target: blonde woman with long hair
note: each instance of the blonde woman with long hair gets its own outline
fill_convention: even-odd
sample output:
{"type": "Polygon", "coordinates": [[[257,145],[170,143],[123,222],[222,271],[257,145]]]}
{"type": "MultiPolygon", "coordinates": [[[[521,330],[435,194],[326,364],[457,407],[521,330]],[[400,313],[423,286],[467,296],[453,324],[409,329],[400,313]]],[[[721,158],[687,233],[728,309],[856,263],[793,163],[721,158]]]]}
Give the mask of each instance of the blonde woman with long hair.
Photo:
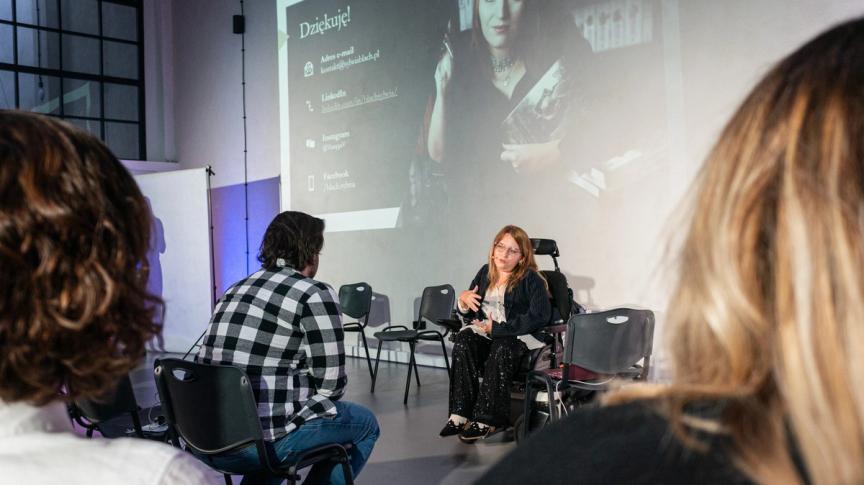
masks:
{"type": "Polygon", "coordinates": [[[453,365],[449,397],[449,419],[440,433],[442,437],[458,435],[463,442],[472,442],[487,436],[492,432],[509,424],[511,382],[523,354],[529,349],[543,345],[534,335],[551,320],[551,306],[545,281],[538,271],[530,239],[523,229],[509,224],[501,229],[495,237],[488,253],[488,263],[482,267],[466,290],[459,295],[458,310],[471,324],[457,334],[453,350],[453,365]]]}
{"type": "Polygon", "coordinates": [[[629,387],[609,396],[602,407],[579,412],[566,421],[543,432],[500,463],[481,483],[512,482],[526,478],[541,483],[777,483],[864,484],[864,19],[856,19],[825,32],[781,61],[753,90],[725,128],[699,176],[695,211],[682,253],[680,278],[670,305],[667,326],[673,371],[672,384],[629,387]]]}

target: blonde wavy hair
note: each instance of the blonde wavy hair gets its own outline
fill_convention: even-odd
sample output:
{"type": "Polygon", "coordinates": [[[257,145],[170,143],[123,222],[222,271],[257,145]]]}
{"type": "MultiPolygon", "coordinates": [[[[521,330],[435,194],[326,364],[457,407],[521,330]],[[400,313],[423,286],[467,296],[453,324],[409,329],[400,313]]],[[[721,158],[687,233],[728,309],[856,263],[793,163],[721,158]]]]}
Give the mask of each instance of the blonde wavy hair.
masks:
{"type": "Polygon", "coordinates": [[[529,271],[535,271],[539,276],[538,266],[534,257],[533,247],[530,239],[526,232],[520,227],[513,225],[507,225],[500,230],[496,235],[490,248],[488,256],[488,274],[490,285],[494,287],[497,283],[500,277],[497,267],[494,262],[494,254],[496,245],[499,244],[505,235],[510,235],[516,242],[520,251],[520,258],[507,281],[507,286],[506,291],[512,291],[521,280],[527,275],[529,271]]]}
{"type": "Polygon", "coordinates": [[[657,398],[680,437],[693,444],[694,423],[684,411],[687,404],[713,399],[726,405],[718,421],[697,423],[731,437],[735,464],[759,483],[799,483],[803,481],[794,464],[792,445],[796,447],[811,484],[864,484],[864,19],[856,19],[821,34],[781,61],[753,90],[725,128],[698,178],[696,207],[683,249],[679,281],[671,302],[667,330],[674,376],[670,386],[649,385],[622,390],[608,397],[607,404],[638,398],[657,398]]]}

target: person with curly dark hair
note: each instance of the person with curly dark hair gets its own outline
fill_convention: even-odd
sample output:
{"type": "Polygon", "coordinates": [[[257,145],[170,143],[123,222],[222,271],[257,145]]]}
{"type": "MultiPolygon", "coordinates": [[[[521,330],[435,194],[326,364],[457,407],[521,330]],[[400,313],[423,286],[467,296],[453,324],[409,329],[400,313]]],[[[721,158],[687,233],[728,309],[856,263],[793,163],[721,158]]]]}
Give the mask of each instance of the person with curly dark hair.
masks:
{"type": "MultiPolygon", "coordinates": [[[[349,453],[352,472],[355,478],[370,456],[379,434],[378,423],[370,410],[356,404],[338,400],[343,396],[347,382],[341,313],[337,295],[331,286],[315,279],[324,242],[324,221],[304,213],[288,211],[276,216],[265,232],[258,258],[262,265],[261,269],[230,287],[217,304],[197,360],[204,363],[238,366],[247,373],[258,404],[259,415],[268,447],[280,462],[293,461],[303,451],[328,443],[354,443],[349,453]]],[[[203,458],[224,470],[244,475],[244,483],[281,483],[282,479],[271,476],[261,467],[255,446],[251,445],[237,451],[203,458]]],[[[313,466],[304,483],[344,483],[342,472],[331,463],[320,463],[313,466]]]]}
{"type": "Polygon", "coordinates": [[[144,358],[146,342],[160,331],[153,314],[161,307],[162,300],[146,291],[148,276],[147,253],[152,220],[146,202],[130,174],[98,139],[59,120],[31,113],[0,110],[0,325],[0,477],[14,477],[20,483],[80,483],[133,481],[137,483],[205,483],[217,477],[194,459],[172,447],[149,441],[128,439],[90,440],[75,436],[63,402],[75,399],[95,399],[105,394],[144,358]]]}

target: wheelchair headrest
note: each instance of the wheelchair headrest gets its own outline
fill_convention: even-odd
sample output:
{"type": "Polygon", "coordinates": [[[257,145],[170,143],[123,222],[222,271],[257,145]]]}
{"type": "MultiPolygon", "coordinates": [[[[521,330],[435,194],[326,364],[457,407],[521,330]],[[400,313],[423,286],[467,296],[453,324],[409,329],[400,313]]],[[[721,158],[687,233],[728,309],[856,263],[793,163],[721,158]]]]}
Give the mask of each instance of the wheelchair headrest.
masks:
{"type": "Polygon", "coordinates": [[[554,258],[560,256],[556,241],[551,239],[546,239],[532,238],[531,241],[534,251],[535,255],[548,255],[554,258]]]}

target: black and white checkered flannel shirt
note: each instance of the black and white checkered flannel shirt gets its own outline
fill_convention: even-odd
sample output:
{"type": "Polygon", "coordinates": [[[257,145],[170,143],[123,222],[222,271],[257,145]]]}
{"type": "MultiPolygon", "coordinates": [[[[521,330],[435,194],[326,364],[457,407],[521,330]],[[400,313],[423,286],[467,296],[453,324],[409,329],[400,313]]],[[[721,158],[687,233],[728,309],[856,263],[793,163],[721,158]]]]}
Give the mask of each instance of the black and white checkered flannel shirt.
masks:
{"type": "Polygon", "coordinates": [[[275,440],[289,433],[309,420],[337,414],[333,401],[342,396],[347,382],[340,307],[336,293],[329,285],[306,277],[293,269],[287,267],[272,271],[262,269],[230,287],[217,304],[197,359],[206,364],[228,364],[242,368],[249,376],[256,399],[265,439],[275,440]]]}

